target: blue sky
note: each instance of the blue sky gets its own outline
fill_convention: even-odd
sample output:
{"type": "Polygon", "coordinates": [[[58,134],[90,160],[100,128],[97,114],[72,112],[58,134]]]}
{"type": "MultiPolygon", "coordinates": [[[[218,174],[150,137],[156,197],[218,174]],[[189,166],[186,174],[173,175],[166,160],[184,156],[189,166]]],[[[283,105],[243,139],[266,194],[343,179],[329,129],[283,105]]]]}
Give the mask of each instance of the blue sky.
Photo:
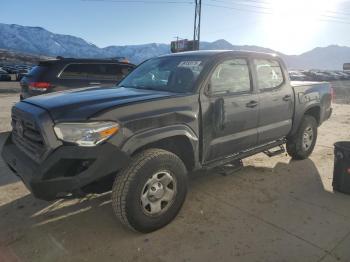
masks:
{"type": "MultiPolygon", "coordinates": [[[[343,0],[284,0],[203,0],[202,19],[202,30],[201,39],[207,41],[214,41],[218,39],[225,39],[234,44],[259,45],[289,54],[298,54],[309,50],[317,46],[324,46],[335,44],[350,46],[350,4],[343,0]],[[336,22],[323,21],[325,20],[336,20],[336,22]],[[238,11],[244,9],[250,11],[238,11]]],[[[81,37],[101,47],[112,45],[141,44],[153,42],[162,43],[168,43],[178,36],[185,38],[192,38],[193,32],[193,23],[194,5],[187,3],[180,4],[160,3],[139,3],[104,1],[58,0],[13,0],[9,1],[1,1],[0,22],[5,23],[32,26],[40,26],[55,33],[69,34],[81,37]]],[[[193,2],[193,0],[171,0],[175,2],[193,2]]]]}

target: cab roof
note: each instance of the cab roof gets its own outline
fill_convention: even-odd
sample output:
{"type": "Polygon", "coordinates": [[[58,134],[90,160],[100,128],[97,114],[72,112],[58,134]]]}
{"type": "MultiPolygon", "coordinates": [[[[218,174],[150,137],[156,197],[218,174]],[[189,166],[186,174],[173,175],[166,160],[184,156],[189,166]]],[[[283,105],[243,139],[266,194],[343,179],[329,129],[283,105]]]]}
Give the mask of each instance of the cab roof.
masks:
{"type": "Polygon", "coordinates": [[[202,50],[198,51],[192,51],[176,53],[165,55],[161,57],[180,56],[188,56],[186,57],[192,56],[194,57],[199,56],[204,57],[217,56],[226,55],[224,54],[231,55],[229,54],[236,55],[240,55],[252,57],[257,57],[274,58],[279,57],[277,54],[273,53],[267,53],[250,51],[238,50],[202,50]]]}

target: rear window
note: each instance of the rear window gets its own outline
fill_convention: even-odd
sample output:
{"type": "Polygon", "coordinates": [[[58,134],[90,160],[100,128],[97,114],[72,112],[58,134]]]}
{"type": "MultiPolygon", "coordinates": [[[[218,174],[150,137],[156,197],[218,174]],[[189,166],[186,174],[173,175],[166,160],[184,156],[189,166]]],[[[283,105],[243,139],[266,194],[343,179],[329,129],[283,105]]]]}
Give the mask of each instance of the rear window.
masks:
{"type": "Polygon", "coordinates": [[[94,80],[92,79],[99,80],[111,80],[116,81],[120,80],[132,70],[132,67],[127,65],[113,64],[81,64],[75,63],[77,64],[71,64],[67,65],[59,77],[66,79],[85,79],[94,80]]]}
{"type": "Polygon", "coordinates": [[[36,66],[31,69],[27,75],[27,77],[31,77],[36,76],[34,77],[39,77],[45,72],[49,69],[48,68],[47,66],[38,65],[40,66],[36,66]]]}

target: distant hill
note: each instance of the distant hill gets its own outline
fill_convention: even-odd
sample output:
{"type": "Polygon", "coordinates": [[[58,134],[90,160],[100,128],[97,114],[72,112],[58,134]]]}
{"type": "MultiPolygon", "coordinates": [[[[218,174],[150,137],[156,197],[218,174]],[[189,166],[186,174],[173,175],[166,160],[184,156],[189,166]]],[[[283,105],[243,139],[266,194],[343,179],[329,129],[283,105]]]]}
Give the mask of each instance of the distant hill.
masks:
{"type": "Polygon", "coordinates": [[[333,45],[326,47],[318,47],[312,50],[297,56],[286,56],[287,63],[290,68],[313,69],[330,69],[328,70],[336,69],[341,70],[344,63],[350,63],[350,47],[333,45]]]}
{"type": "Polygon", "coordinates": [[[0,49],[0,63],[9,64],[31,64],[29,65],[35,64],[39,61],[41,60],[50,59],[50,57],[32,54],[25,53],[3,49],[0,49]]]}
{"type": "MultiPolygon", "coordinates": [[[[100,58],[124,56],[135,63],[139,63],[149,58],[169,53],[170,49],[169,44],[160,44],[154,43],[139,45],[111,46],[100,48],[93,44],[88,42],[81,38],[69,35],[57,34],[51,32],[41,27],[32,27],[10,24],[4,24],[0,23],[0,49],[12,50],[12,52],[18,52],[44,56],[49,56],[53,57],[57,56],[72,57],[100,58]]],[[[201,49],[207,49],[212,50],[216,49],[235,50],[242,50],[277,53],[283,57],[290,68],[301,69],[342,69],[343,63],[350,62],[350,47],[345,47],[333,45],[326,47],[318,47],[308,52],[298,55],[289,56],[267,48],[256,46],[245,46],[234,45],[223,39],[212,42],[201,42],[201,49]]]]}

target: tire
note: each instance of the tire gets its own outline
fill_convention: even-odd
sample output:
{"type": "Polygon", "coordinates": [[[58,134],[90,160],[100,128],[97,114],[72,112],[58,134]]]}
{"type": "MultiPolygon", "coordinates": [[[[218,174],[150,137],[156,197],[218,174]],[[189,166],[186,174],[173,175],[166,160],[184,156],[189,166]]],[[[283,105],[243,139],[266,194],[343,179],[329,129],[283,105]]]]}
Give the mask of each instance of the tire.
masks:
{"type": "Polygon", "coordinates": [[[125,169],[116,177],[112,190],[112,206],[115,214],[123,224],[136,231],[146,233],[154,231],[163,227],[172,221],[176,216],[180,210],[186,197],[188,185],[186,168],[183,162],[173,153],[160,149],[148,149],[134,156],[129,166],[125,169]]]}
{"type": "Polygon", "coordinates": [[[295,160],[300,160],[307,159],[312,153],[314,149],[317,139],[317,131],[318,125],[316,120],[313,116],[305,115],[295,135],[288,138],[286,146],[288,154],[295,160]],[[310,135],[312,132],[312,139],[310,139],[310,135]],[[306,136],[306,142],[305,143],[304,136],[306,136]]]}

